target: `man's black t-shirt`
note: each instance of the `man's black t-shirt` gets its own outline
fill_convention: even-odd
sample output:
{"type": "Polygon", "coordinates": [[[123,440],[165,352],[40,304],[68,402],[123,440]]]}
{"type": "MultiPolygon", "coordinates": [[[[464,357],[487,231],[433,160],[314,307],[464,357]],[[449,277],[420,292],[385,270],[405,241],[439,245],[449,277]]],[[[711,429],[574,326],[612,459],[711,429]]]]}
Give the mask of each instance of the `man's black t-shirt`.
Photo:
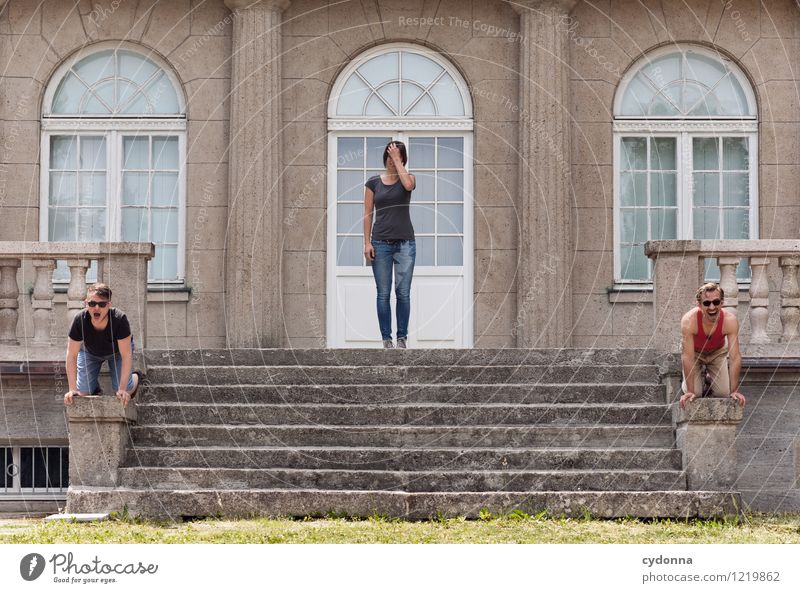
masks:
{"type": "Polygon", "coordinates": [[[78,341],[82,341],[85,349],[94,356],[107,356],[119,352],[117,341],[131,336],[130,325],[125,314],[112,307],[109,312],[107,327],[103,330],[96,330],[92,325],[90,313],[85,309],[75,317],[69,333],[69,338],[78,341]]]}

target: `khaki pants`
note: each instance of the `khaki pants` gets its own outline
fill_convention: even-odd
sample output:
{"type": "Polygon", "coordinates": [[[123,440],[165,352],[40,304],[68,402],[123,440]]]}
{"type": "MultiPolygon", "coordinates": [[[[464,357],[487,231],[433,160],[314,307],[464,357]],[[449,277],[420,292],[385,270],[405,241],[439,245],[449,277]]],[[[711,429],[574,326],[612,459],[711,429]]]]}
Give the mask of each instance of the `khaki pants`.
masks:
{"type": "MultiPolygon", "coordinates": [[[[711,395],[718,397],[726,397],[730,395],[730,388],[728,362],[728,350],[726,346],[715,351],[707,353],[699,353],[695,352],[694,366],[695,370],[695,383],[694,387],[691,391],[698,397],[702,397],[704,385],[704,378],[703,367],[706,367],[711,377],[711,395]]],[[[687,392],[686,378],[684,377],[682,384],[683,393],[687,392]]]]}

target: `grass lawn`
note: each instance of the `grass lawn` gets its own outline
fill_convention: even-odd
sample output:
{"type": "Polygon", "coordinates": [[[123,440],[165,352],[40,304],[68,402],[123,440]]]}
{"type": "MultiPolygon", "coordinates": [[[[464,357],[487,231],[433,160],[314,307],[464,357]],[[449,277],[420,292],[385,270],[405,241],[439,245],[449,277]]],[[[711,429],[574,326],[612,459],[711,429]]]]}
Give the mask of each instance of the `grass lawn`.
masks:
{"type": "Polygon", "coordinates": [[[226,520],[212,519],[182,523],[159,523],[131,520],[122,520],[80,524],[23,519],[0,519],[0,543],[476,543],[800,543],[800,515],[753,515],[733,520],[674,520],[642,521],[635,519],[610,520],[580,519],[555,519],[513,515],[482,520],[449,519],[415,522],[373,518],[362,520],[337,519],[270,519],[226,520]]]}

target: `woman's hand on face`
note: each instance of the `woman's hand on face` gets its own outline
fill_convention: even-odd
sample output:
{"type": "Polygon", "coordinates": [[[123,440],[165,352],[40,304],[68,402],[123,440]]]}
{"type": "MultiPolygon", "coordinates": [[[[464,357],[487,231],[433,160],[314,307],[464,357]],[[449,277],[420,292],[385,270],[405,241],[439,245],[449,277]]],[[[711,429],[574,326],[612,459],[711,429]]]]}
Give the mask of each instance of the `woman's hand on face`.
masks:
{"type": "Polygon", "coordinates": [[[373,246],[370,242],[364,245],[364,255],[368,262],[374,261],[375,257],[375,251],[373,246]]]}
{"type": "Polygon", "coordinates": [[[389,156],[395,164],[395,165],[402,164],[402,160],[400,152],[395,143],[391,143],[388,148],[388,152],[389,156]]]}

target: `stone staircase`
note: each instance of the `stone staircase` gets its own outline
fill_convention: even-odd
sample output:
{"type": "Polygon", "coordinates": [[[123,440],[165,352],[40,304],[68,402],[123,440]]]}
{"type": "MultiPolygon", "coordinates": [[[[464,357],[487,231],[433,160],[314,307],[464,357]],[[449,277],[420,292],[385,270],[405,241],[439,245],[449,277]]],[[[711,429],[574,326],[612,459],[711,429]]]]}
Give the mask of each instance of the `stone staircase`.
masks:
{"type": "Polygon", "coordinates": [[[147,354],[147,381],[138,399],[138,422],[131,430],[132,443],[114,489],[72,488],[69,495],[70,512],[127,507],[130,513],[155,517],[327,515],[369,516],[374,514],[424,519],[436,515],[475,517],[485,508],[494,513],[518,510],[570,516],[709,517],[737,513],[737,495],[727,492],[689,491],[654,353],[641,350],[270,350],[155,351],[147,354]]]}

